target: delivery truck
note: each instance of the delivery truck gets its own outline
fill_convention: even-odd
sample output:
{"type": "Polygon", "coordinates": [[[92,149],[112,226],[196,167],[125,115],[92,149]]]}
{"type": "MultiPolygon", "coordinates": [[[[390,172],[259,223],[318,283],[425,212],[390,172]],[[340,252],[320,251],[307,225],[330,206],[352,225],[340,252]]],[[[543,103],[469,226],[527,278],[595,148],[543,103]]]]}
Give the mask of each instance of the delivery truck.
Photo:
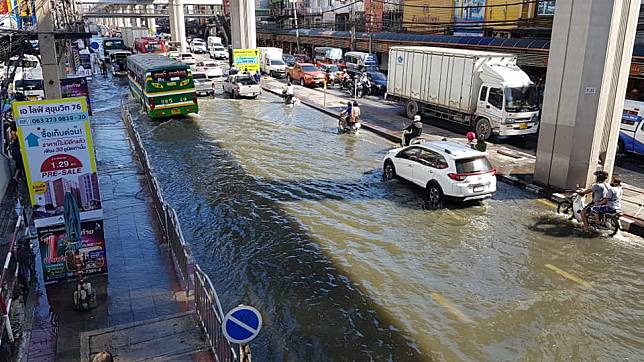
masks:
{"type": "Polygon", "coordinates": [[[410,118],[417,114],[424,114],[443,120],[471,126],[478,135],[488,139],[493,135],[506,136],[515,136],[531,134],[538,132],[539,106],[538,92],[528,75],[516,65],[516,56],[511,54],[435,47],[410,47],[391,47],[389,53],[387,99],[393,99],[404,103],[406,115],[410,118]]]}
{"type": "Polygon", "coordinates": [[[128,28],[123,28],[121,31],[121,36],[125,45],[126,49],[131,51],[135,51],[135,43],[136,39],[145,37],[149,37],[149,30],[146,28],[142,28],[130,27],[128,28]]]}
{"type": "Polygon", "coordinates": [[[273,77],[279,78],[283,78],[286,74],[286,63],[282,60],[283,51],[281,48],[269,47],[259,47],[260,55],[260,69],[262,73],[267,74],[273,77]]]}

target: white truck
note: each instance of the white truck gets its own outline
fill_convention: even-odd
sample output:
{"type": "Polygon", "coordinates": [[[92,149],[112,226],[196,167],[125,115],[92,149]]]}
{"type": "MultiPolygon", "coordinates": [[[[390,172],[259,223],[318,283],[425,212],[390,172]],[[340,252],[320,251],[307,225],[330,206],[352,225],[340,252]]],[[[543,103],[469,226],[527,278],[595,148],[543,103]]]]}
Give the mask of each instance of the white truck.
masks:
{"type": "Polygon", "coordinates": [[[516,56],[511,54],[447,48],[402,46],[390,48],[388,70],[387,98],[404,102],[406,115],[410,118],[417,114],[423,113],[436,118],[473,127],[477,134],[487,139],[493,135],[512,136],[532,134],[538,131],[539,108],[538,93],[528,75],[516,65],[516,56]]]}
{"type": "Polygon", "coordinates": [[[142,28],[130,27],[128,28],[123,28],[121,31],[121,36],[123,40],[125,46],[129,51],[134,51],[135,45],[135,40],[139,38],[146,37],[150,37],[148,28],[142,28]]]}
{"type": "Polygon", "coordinates": [[[259,47],[260,55],[260,71],[273,77],[279,78],[283,78],[286,74],[286,63],[282,60],[283,51],[281,48],[269,47],[259,47]]]}

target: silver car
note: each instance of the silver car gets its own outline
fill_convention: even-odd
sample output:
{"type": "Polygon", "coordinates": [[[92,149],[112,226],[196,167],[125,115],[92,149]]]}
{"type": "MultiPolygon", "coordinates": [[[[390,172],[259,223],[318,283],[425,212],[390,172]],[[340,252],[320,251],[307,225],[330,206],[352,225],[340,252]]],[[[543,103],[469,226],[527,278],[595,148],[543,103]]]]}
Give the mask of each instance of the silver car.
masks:
{"type": "Polygon", "coordinates": [[[193,75],[193,79],[195,86],[196,92],[198,96],[203,95],[208,95],[213,93],[212,81],[208,77],[205,72],[193,72],[192,77],[193,75]]]}

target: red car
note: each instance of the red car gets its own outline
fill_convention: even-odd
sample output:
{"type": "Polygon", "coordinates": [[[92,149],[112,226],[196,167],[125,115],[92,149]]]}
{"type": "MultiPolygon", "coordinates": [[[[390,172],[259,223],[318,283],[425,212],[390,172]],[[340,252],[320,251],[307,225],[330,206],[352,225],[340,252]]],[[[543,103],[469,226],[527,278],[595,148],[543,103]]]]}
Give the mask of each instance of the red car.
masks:
{"type": "Polygon", "coordinates": [[[322,86],[326,78],[326,74],[314,65],[310,63],[296,63],[292,68],[288,68],[286,77],[288,81],[293,83],[298,81],[301,86],[322,86]]]}

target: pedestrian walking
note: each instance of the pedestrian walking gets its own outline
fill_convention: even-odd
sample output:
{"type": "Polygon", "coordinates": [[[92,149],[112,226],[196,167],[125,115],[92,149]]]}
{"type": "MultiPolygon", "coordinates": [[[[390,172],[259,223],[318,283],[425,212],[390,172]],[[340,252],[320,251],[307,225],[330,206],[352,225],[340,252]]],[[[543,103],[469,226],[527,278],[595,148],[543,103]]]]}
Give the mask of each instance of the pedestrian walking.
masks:
{"type": "Polygon", "coordinates": [[[21,150],[18,137],[16,128],[14,123],[11,128],[10,133],[10,143],[9,150],[10,148],[11,158],[13,159],[15,166],[14,176],[14,180],[18,181],[22,172],[24,172],[24,165],[22,159],[21,150]]]}
{"type": "Polygon", "coordinates": [[[477,151],[484,152],[486,152],[487,145],[484,139],[483,135],[479,135],[477,139],[477,142],[475,146],[474,147],[477,151]]]}
{"type": "Polygon", "coordinates": [[[254,73],[254,78],[257,84],[261,84],[261,76],[259,70],[258,72],[254,73]]]}
{"type": "Polygon", "coordinates": [[[103,78],[107,78],[108,76],[107,66],[107,62],[104,60],[101,64],[101,70],[103,78]]]}

